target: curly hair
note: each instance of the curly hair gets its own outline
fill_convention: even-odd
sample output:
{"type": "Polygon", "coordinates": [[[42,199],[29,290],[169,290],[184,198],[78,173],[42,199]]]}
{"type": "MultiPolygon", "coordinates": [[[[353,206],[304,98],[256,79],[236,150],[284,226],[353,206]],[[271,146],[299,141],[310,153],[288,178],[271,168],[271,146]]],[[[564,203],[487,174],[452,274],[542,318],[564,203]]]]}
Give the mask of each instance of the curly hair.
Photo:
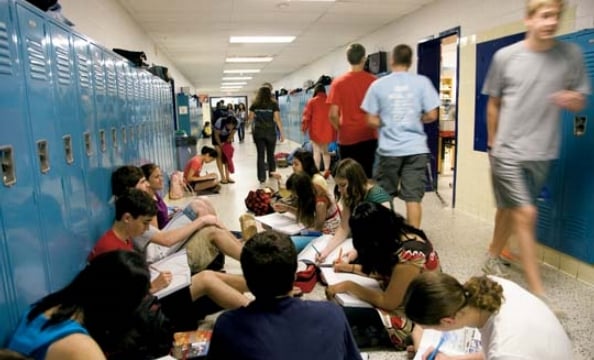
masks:
{"type": "Polygon", "coordinates": [[[453,277],[444,273],[425,272],[416,277],[408,287],[404,300],[405,315],[412,321],[421,325],[432,326],[440,324],[441,319],[453,316],[464,307],[469,306],[495,314],[500,308],[504,299],[502,286],[485,276],[471,278],[463,285],[453,277]]]}
{"type": "Polygon", "coordinates": [[[334,176],[335,179],[342,179],[347,180],[348,184],[345,197],[344,195],[342,199],[345,206],[349,208],[352,212],[357,205],[362,202],[367,191],[367,187],[368,179],[361,165],[356,161],[350,158],[347,158],[340,161],[337,165],[334,176]]]}

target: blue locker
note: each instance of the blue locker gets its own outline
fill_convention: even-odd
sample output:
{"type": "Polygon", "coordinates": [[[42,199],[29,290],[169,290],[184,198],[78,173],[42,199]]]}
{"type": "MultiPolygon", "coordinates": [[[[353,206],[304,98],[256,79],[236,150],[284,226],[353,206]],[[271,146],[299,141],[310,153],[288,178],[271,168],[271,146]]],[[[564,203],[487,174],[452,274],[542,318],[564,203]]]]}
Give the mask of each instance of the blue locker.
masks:
{"type": "Polygon", "coordinates": [[[106,112],[107,126],[109,129],[109,139],[110,146],[108,150],[110,157],[111,166],[115,167],[123,165],[123,157],[120,126],[121,121],[120,116],[120,105],[118,99],[118,89],[114,56],[104,50],[103,54],[106,88],[106,99],[105,106],[106,112]]]}
{"type": "MultiPolygon", "coordinates": [[[[90,44],[88,40],[75,34],[73,36],[74,50],[74,54],[76,97],[74,102],[77,108],[78,122],[82,128],[83,133],[79,135],[82,139],[83,146],[82,150],[83,154],[81,161],[83,169],[86,189],[86,199],[88,207],[88,216],[92,219],[99,219],[105,212],[105,205],[100,192],[101,188],[96,185],[101,181],[96,177],[100,173],[99,156],[99,134],[96,119],[93,85],[93,76],[92,61],[90,49],[90,44]]],[[[91,241],[94,243],[105,230],[103,224],[98,221],[89,221],[89,229],[91,241]]]]}
{"type": "Polygon", "coordinates": [[[113,163],[112,165],[110,152],[113,146],[111,135],[111,124],[109,118],[110,107],[107,103],[107,88],[103,50],[96,44],[90,43],[89,45],[92,73],[92,82],[93,94],[95,109],[95,124],[97,136],[97,148],[98,164],[97,168],[92,169],[87,175],[97,198],[95,199],[96,203],[98,226],[101,234],[111,227],[113,221],[114,211],[113,207],[107,204],[111,197],[111,189],[110,182],[113,163]]]}
{"type": "Polygon", "coordinates": [[[121,163],[116,164],[118,165],[128,164],[130,160],[131,146],[129,130],[130,120],[128,111],[127,94],[126,63],[121,59],[114,57],[115,73],[117,85],[118,120],[116,123],[116,127],[118,127],[120,135],[121,163]]]}
{"type": "MultiPolygon", "coordinates": [[[[61,288],[85,265],[86,257],[93,245],[89,231],[88,210],[83,165],[84,150],[83,129],[78,117],[77,105],[74,101],[76,94],[73,48],[70,33],[60,25],[48,23],[51,39],[50,55],[53,60],[51,70],[53,75],[55,116],[58,139],[55,148],[56,168],[55,175],[61,177],[63,191],[65,200],[63,204],[65,210],[64,233],[53,236],[53,241],[48,244],[49,256],[53,271],[52,276],[54,280],[52,284],[54,288],[61,288]],[[68,241],[68,246],[63,242],[68,241]]],[[[47,232],[52,233],[55,228],[51,227],[47,232]]]]}
{"type": "Polygon", "coordinates": [[[8,334],[15,327],[19,317],[28,305],[47,293],[50,288],[43,242],[41,237],[36,200],[36,187],[34,171],[34,159],[29,152],[32,142],[29,131],[29,122],[24,81],[23,58],[19,51],[19,40],[14,3],[6,0],[0,0],[0,156],[2,179],[0,186],[0,249],[0,267],[2,284],[0,290],[0,344],[5,341],[8,334]]]}
{"type": "Polygon", "coordinates": [[[17,2],[17,13],[19,25],[25,77],[27,84],[26,90],[30,121],[30,130],[34,141],[33,145],[36,161],[33,168],[38,182],[38,192],[36,202],[41,221],[42,235],[44,242],[41,248],[46,258],[51,289],[54,290],[64,285],[64,277],[71,272],[69,264],[58,257],[53,256],[62,252],[67,256],[71,255],[68,249],[62,249],[68,242],[67,237],[68,233],[66,221],[67,213],[61,175],[65,166],[63,154],[63,144],[62,137],[56,132],[60,124],[54,113],[57,104],[54,104],[52,73],[50,65],[50,42],[48,24],[42,16],[35,10],[26,8],[17,2]]]}
{"type": "MultiPolygon", "coordinates": [[[[577,113],[564,112],[562,118],[563,151],[560,158],[560,162],[564,168],[561,176],[556,176],[563,181],[562,201],[559,205],[559,249],[564,252],[590,263],[594,263],[594,191],[591,186],[594,182],[594,168],[591,164],[591,155],[594,148],[594,133],[593,129],[594,113],[594,96],[590,95],[587,100],[588,104],[584,110],[577,113]]],[[[594,30],[591,29],[571,34],[561,39],[578,44],[582,49],[588,74],[591,84],[594,82],[594,30]]]]}

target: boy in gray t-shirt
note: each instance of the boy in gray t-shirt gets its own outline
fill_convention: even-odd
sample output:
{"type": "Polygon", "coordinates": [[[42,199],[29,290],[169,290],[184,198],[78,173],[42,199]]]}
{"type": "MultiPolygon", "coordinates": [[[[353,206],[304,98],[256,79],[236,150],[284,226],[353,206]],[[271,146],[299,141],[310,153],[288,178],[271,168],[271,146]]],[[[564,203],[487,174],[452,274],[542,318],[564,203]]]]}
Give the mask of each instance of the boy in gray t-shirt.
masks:
{"type": "Polygon", "coordinates": [[[564,5],[563,0],[536,1],[530,0],[527,4],[525,20],[527,31],[525,40],[499,50],[494,57],[482,92],[489,96],[487,108],[488,143],[494,193],[497,205],[494,234],[483,269],[486,273],[501,276],[507,275],[498,258],[511,234],[515,234],[521,249],[523,266],[529,290],[543,298],[545,293],[540,276],[536,255],[535,225],[537,217],[535,202],[543,184],[551,161],[557,157],[559,149],[560,112],[562,108],[576,113],[585,107],[585,94],[589,94],[590,88],[581,51],[577,46],[556,41],[554,37],[564,5]]]}

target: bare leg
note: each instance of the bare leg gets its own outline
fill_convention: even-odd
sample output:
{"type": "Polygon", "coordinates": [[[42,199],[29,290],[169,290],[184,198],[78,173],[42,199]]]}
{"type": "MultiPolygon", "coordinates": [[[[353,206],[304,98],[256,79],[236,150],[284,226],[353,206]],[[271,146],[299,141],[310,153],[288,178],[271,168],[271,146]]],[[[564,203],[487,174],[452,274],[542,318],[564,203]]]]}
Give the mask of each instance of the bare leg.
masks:
{"type": "Polygon", "coordinates": [[[195,183],[194,187],[194,191],[200,191],[213,188],[217,186],[219,182],[216,178],[211,180],[201,181],[195,183]]]}
{"type": "Polygon", "coordinates": [[[223,229],[217,229],[213,234],[212,240],[217,248],[226,255],[231,257],[239,261],[242,245],[235,237],[235,236],[228,231],[223,229]]]}
{"type": "MultiPolygon", "coordinates": [[[[209,270],[206,270],[192,276],[192,282],[190,286],[190,290],[193,301],[203,296],[207,296],[217,304],[226,309],[231,309],[245,306],[249,303],[249,299],[239,290],[230,285],[218,276],[217,273],[209,270]]],[[[237,277],[242,277],[238,275],[235,275],[237,277]]]]}
{"type": "Polygon", "coordinates": [[[320,144],[318,144],[312,141],[313,152],[314,162],[317,168],[320,169],[320,163],[322,155],[321,151],[321,147],[320,144]]]}
{"type": "Polygon", "coordinates": [[[223,169],[222,154],[221,147],[217,145],[214,146],[214,147],[217,152],[218,155],[216,159],[216,162],[219,173],[221,177],[221,181],[223,182],[227,182],[227,178],[223,169]]]}
{"type": "Polygon", "coordinates": [[[419,202],[406,202],[407,220],[408,224],[414,227],[419,228],[420,228],[422,214],[422,210],[421,203],[419,202]]]}
{"type": "Polygon", "coordinates": [[[330,171],[331,161],[330,152],[329,154],[328,148],[328,144],[323,144],[322,147],[322,154],[325,171],[330,171]]]}
{"type": "Polygon", "coordinates": [[[513,220],[514,230],[517,237],[521,253],[521,259],[529,289],[533,293],[540,296],[544,295],[544,289],[540,275],[540,271],[536,254],[536,243],[535,228],[537,216],[537,208],[531,205],[526,205],[511,210],[511,216],[513,220]]]}
{"type": "Polygon", "coordinates": [[[505,246],[511,234],[513,223],[512,225],[511,210],[509,209],[503,209],[497,209],[495,218],[495,222],[493,236],[491,243],[490,243],[488,252],[491,257],[498,257],[501,252],[505,246]]]}

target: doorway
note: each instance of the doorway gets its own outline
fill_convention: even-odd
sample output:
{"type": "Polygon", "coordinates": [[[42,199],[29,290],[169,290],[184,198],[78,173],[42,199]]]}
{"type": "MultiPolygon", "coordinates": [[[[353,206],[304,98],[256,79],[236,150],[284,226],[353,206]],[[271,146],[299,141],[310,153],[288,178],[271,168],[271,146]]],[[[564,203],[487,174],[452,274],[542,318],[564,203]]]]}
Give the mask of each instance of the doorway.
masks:
{"type": "Polygon", "coordinates": [[[439,94],[441,100],[438,121],[425,125],[428,144],[432,156],[430,169],[428,176],[431,184],[431,190],[435,191],[444,206],[455,207],[456,159],[457,128],[459,69],[459,27],[440,33],[438,37],[418,43],[418,73],[429,77],[439,94]]]}

